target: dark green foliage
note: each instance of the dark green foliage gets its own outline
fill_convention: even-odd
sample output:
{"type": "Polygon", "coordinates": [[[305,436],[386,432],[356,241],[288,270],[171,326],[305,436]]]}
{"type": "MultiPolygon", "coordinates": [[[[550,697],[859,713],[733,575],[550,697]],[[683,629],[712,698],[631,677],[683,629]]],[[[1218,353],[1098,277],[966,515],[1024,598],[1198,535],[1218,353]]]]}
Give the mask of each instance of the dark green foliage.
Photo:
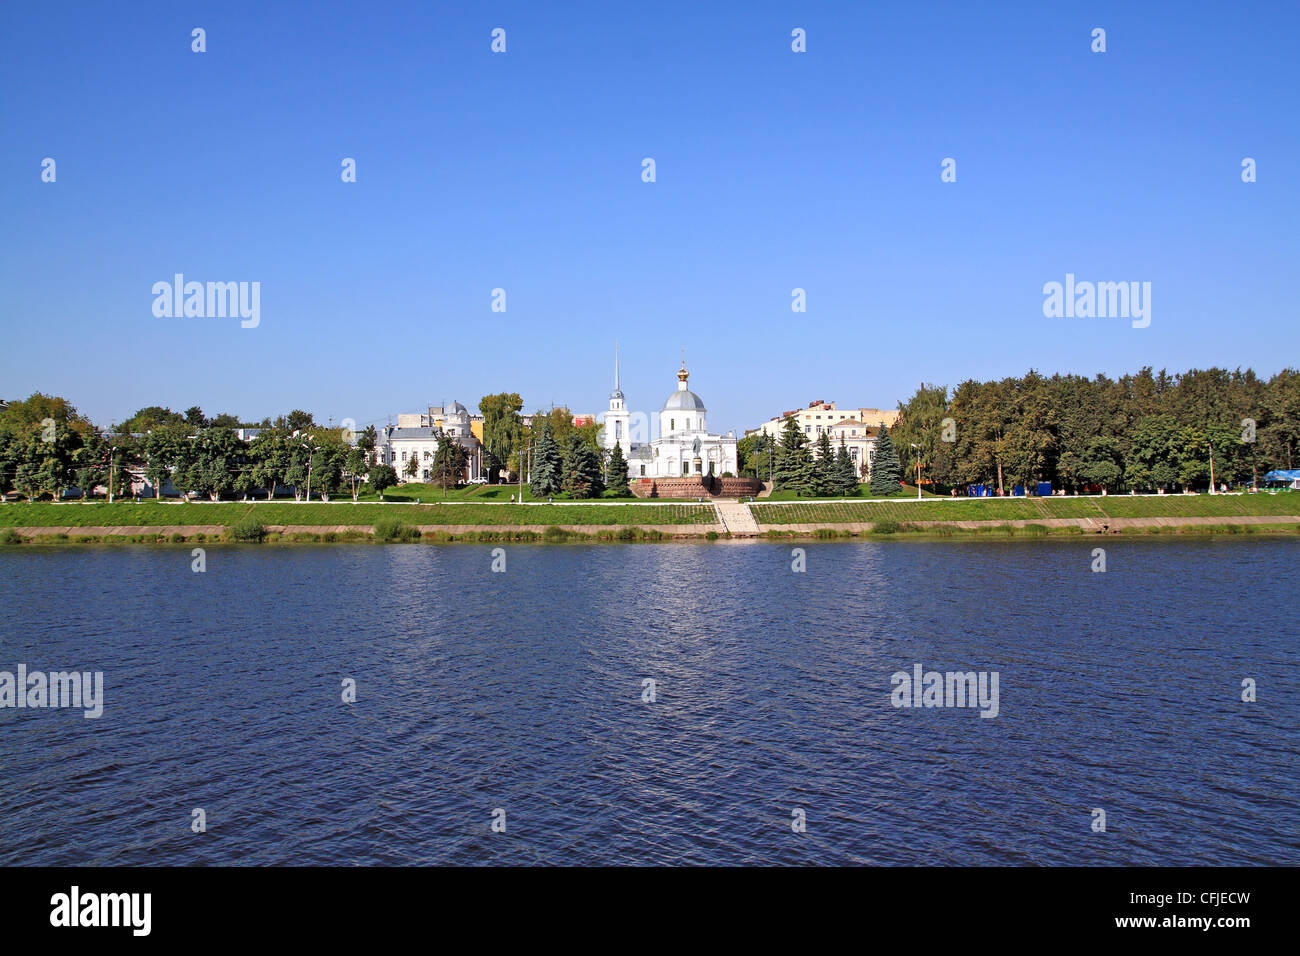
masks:
{"type": "Polygon", "coordinates": [[[813,465],[813,476],[810,490],[813,495],[825,497],[840,494],[835,456],[828,432],[824,431],[818,438],[816,444],[816,455],[813,465]]]}
{"type": "Polygon", "coordinates": [[[370,468],[368,475],[368,483],[375,492],[380,492],[397,484],[397,476],[395,470],[389,465],[376,465],[370,468]]]}
{"type": "Polygon", "coordinates": [[[888,429],[882,426],[872,454],[870,486],[871,495],[889,495],[900,491],[901,481],[901,467],[888,429]]]}
{"type": "Polygon", "coordinates": [[[532,476],[528,486],[535,497],[546,497],[561,493],[563,482],[564,463],[559,449],[551,435],[550,426],[543,424],[533,451],[532,476]]]}
{"type": "Polygon", "coordinates": [[[384,517],[374,523],[374,538],[380,542],[410,542],[418,540],[421,536],[421,531],[417,528],[406,524],[396,517],[384,517]]]}
{"type": "Polygon", "coordinates": [[[840,446],[836,454],[834,475],[836,492],[841,495],[852,495],[858,493],[859,485],[857,469],[842,437],[840,446]]]}
{"type": "Polygon", "coordinates": [[[628,462],[624,456],[620,445],[616,443],[610,453],[606,469],[607,475],[607,489],[616,497],[630,497],[628,462]]]}
{"type": "Polygon", "coordinates": [[[813,462],[806,438],[799,428],[797,418],[792,416],[785,421],[780,444],[777,450],[775,474],[775,490],[790,490],[802,495],[811,494],[814,484],[813,462]]]}
{"type": "Polygon", "coordinates": [[[563,470],[562,489],[576,499],[599,497],[604,491],[601,461],[598,451],[575,430],[566,438],[563,456],[563,470]]]}
{"type": "Polygon", "coordinates": [[[250,515],[241,519],[234,525],[230,527],[231,536],[233,540],[243,542],[261,542],[266,536],[266,529],[257,519],[250,515]]]}
{"type": "Polygon", "coordinates": [[[444,490],[449,486],[454,486],[463,479],[468,459],[468,451],[456,438],[445,434],[440,428],[434,431],[438,444],[432,460],[431,476],[434,482],[440,484],[444,490]]]}

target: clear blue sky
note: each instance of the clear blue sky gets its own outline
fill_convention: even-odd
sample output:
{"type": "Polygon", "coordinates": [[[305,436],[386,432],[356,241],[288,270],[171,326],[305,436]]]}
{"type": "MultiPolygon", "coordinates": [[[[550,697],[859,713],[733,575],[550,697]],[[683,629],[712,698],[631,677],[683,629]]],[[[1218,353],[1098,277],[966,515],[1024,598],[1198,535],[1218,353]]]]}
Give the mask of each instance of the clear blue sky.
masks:
{"type": "Polygon", "coordinates": [[[455,398],[472,406],[486,392],[520,391],[529,410],[553,402],[591,413],[606,408],[617,337],[630,408],[655,411],[672,389],[681,346],[715,430],[742,429],[814,398],[890,408],[919,384],[1041,371],[1116,374],[1142,367],[1252,366],[1264,375],[1300,361],[1296,298],[1300,267],[1300,5],[1293,3],[602,3],[55,3],[0,6],[0,398],[59,393],[103,425],[151,403],[259,418],[298,407],[360,424],[455,398]],[[1070,272],[1085,280],[1152,282],[1152,325],[1141,330],[1122,319],[1044,319],[1042,286],[1070,272]],[[151,286],[179,272],[194,280],[261,282],[261,327],[241,330],[237,319],[155,319],[151,286]],[[791,313],[791,288],[807,289],[808,313],[791,313]],[[357,159],[358,183],[340,182],[342,158],[357,159]],[[940,183],[942,158],[957,159],[957,183],[940,183]],[[191,53],[191,28],[207,29],[207,53],[191,53]],[[492,28],[507,29],[507,53],[489,51],[492,28]],[[1259,182],[1242,184],[1240,162],[1255,157],[1259,182]],[[1090,52],[1092,28],[1107,29],[1107,53],[1090,52]],[[806,29],[808,53],[790,52],[792,28],[806,29]],[[641,158],[656,159],[658,182],[641,182],[641,158]],[[494,287],[506,288],[508,312],[489,311],[494,287]],[[42,158],[57,160],[57,183],[41,183],[42,158]]]}

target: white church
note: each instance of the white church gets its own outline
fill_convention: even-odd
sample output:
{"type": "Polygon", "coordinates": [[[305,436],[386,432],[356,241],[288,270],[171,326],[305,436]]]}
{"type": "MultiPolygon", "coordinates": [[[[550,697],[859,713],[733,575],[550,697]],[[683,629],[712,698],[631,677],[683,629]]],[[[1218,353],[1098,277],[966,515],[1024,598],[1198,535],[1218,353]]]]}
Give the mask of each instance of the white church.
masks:
{"type": "MultiPolygon", "coordinates": [[[[618,444],[629,464],[630,479],[737,475],[737,439],[732,431],[725,436],[708,433],[706,423],[707,410],[701,398],[689,389],[684,356],[676,390],[668,396],[659,415],[658,436],[647,442],[634,441],[632,435],[632,414],[628,412],[624,394],[619,387],[618,360],[616,349],[614,390],[610,394],[609,409],[603,416],[603,442],[607,452],[618,444]]],[[[647,417],[638,412],[638,420],[647,417]]],[[[642,428],[649,422],[637,422],[642,428]]]]}

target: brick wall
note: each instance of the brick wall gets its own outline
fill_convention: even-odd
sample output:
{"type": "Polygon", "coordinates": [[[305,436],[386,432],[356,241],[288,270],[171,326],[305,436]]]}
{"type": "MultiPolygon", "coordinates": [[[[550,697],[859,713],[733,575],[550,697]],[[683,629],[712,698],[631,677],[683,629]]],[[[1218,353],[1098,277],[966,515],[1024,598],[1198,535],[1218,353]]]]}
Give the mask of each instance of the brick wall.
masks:
{"type": "Polygon", "coordinates": [[[638,498],[652,498],[743,497],[760,493],[764,485],[756,479],[742,478],[718,478],[710,479],[700,476],[657,479],[635,479],[629,483],[632,493],[638,498]]]}

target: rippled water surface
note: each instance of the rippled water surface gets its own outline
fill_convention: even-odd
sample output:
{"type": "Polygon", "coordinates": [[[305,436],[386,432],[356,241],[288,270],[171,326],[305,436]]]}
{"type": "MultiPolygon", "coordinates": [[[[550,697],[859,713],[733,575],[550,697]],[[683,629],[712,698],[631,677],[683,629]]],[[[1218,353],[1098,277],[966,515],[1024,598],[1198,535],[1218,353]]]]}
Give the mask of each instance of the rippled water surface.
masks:
{"type": "Polygon", "coordinates": [[[0,670],[103,670],[105,714],[89,721],[78,710],[0,710],[0,864],[546,863],[1213,864],[1300,863],[1300,681],[1296,664],[1298,540],[1106,539],[1108,572],[1091,572],[1094,537],[1078,541],[805,543],[807,573],[791,572],[791,546],[757,543],[505,547],[506,573],[491,573],[491,546],[208,546],[206,573],[192,573],[189,548],[33,548],[0,551],[0,670]],[[890,676],[919,662],[927,669],[998,671],[1000,715],[987,720],[971,709],[894,709],[890,676]],[[1243,678],[1258,682],[1258,702],[1240,701],[1243,678]],[[343,679],[357,680],[357,703],[340,701],[343,679]],[[206,811],[208,832],[190,832],[193,809],[206,811]],[[490,832],[493,809],[506,810],[506,833],[490,832]],[[1107,833],[1092,832],[1093,808],[1106,810],[1107,833]],[[806,812],[807,832],[792,832],[793,809],[806,812]],[[656,702],[642,702],[644,679],[656,681],[656,702]]]}

